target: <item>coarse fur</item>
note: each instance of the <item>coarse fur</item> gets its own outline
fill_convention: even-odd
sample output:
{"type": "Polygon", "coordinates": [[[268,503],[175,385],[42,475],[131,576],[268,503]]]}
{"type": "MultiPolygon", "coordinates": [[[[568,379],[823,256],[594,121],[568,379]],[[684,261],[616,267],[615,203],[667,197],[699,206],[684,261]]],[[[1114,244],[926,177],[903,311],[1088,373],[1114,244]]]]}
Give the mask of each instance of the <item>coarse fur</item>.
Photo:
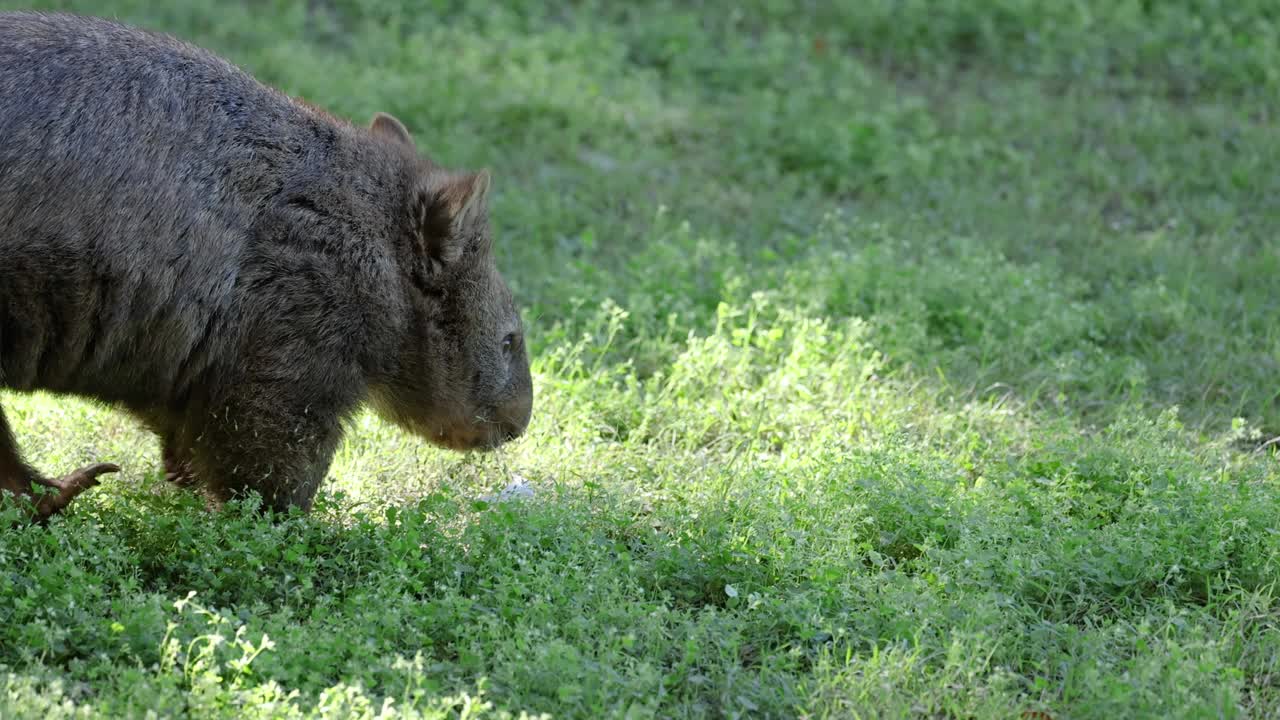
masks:
{"type": "MultiPolygon", "coordinates": [[[[260,83],[222,58],[173,38],[94,17],[18,12],[0,14],[0,388],[86,396],[129,410],[160,436],[166,470],[174,481],[203,486],[218,501],[254,489],[270,508],[310,507],[340,438],[343,420],[366,400],[388,418],[437,444],[455,449],[492,448],[523,433],[532,411],[532,387],[519,313],[493,259],[487,209],[489,174],[449,171],[420,155],[402,123],[380,112],[367,128],[350,124],[260,83]]],[[[49,480],[24,463],[0,409],[0,489],[29,497],[40,484],[54,489],[34,510],[45,518],[116,466],[101,463],[49,480]]]]}

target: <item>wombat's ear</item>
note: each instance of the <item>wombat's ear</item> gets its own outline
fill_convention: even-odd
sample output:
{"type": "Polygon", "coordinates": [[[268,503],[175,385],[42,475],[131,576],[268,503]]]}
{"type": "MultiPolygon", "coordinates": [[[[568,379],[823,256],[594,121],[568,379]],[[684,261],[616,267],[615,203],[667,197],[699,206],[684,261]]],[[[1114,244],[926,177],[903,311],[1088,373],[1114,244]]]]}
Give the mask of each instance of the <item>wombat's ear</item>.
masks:
{"type": "Polygon", "coordinates": [[[439,195],[451,219],[451,226],[455,234],[469,235],[474,228],[486,219],[488,208],[488,196],[491,180],[488,170],[482,170],[478,172],[464,174],[453,178],[441,186],[439,195]]]}
{"type": "Polygon", "coordinates": [[[483,170],[475,173],[450,173],[434,178],[432,182],[421,190],[417,216],[418,234],[424,250],[433,263],[448,264],[460,258],[469,243],[481,241],[484,237],[483,226],[487,219],[490,178],[488,171],[483,170]]]}
{"type": "Polygon", "coordinates": [[[374,114],[369,128],[376,134],[405,144],[411,148],[417,148],[405,125],[390,114],[379,112],[374,114]]]}

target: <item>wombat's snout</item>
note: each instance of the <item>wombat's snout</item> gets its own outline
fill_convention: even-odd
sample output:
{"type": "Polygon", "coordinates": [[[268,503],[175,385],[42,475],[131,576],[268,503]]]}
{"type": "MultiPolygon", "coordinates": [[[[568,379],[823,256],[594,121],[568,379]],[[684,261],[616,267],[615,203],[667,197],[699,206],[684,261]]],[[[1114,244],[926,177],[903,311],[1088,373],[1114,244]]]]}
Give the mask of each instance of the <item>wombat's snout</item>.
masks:
{"type": "Polygon", "coordinates": [[[490,422],[483,431],[471,435],[469,439],[462,439],[460,443],[463,449],[486,451],[494,450],[507,443],[517,439],[524,433],[527,423],[522,424],[503,421],[498,422],[490,422]]]}
{"type": "Polygon", "coordinates": [[[487,419],[479,419],[473,424],[441,431],[431,439],[437,444],[457,450],[468,451],[491,451],[522,436],[531,420],[532,400],[531,394],[524,394],[492,409],[487,414],[487,419]]]}
{"type": "Polygon", "coordinates": [[[532,402],[532,393],[527,393],[498,408],[496,415],[498,422],[497,435],[495,446],[519,438],[526,430],[531,418],[532,402]]]}

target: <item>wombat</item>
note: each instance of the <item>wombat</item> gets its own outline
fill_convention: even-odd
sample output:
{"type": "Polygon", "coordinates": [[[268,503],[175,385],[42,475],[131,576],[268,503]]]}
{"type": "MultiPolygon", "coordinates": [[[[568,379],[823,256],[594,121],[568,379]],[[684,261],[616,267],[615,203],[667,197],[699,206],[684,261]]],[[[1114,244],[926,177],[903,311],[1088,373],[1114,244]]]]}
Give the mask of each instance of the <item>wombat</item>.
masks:
{"type": "MultiPolygon", "coordinates": [[[[220,57],[175,38],[101,19],[70,14],[0,13],[0,388],[88,397],[124,409],[158,434],[169,479],[203,487],[216,503],[252,489],[270,510],[308,509],[327,471],[347,418],[365,402],[393,422],[436,444],[458,450],[493,448],[522,434],[530,420],[533,392],[520,315],[494,260],[488,217],[489,173],[448,170],[420,154],[402,122],[378,112],[368,127],[352,124],[266,86],[220,57]]],[[[24,463],[0,409],[0,489],[30,499],[35,518],[43,521],[118,466],[98,463],[50,480],[24,463]]]]}

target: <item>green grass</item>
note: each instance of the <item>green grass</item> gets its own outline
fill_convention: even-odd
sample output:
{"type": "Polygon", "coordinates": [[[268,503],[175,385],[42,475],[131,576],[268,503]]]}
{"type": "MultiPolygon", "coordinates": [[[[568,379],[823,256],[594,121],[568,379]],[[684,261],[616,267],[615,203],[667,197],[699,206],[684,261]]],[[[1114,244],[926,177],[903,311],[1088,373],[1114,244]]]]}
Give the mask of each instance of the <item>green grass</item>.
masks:
{"type": "Polygon", "coordinates": [[[156,443],[122,416],[78,401],[5,396],[30,459],[49,471],[106,459],[126,467],[46,528],[0,529],[0,717],[386,717],[776,717],[1073,718],[1280,717],[1280,466],[1273,438],[1280,435],[1280,161],[1280,15],[1271,2],[1051,0],[683,3],[523,2],[484,8],[478,3],[333,0],[261,3],[37,2],[92,11],[179,33],[227,55],[265,80],[362,122],[379,109],[399,115],[442,162],[493,168],[502,265],[528,316],[538,398],[530,436],[499,454],[472,458],[434,450],[366,415],[354,423],[315,514],[270,524],[242,505],[214,514],[162,483],[156,443]],[[533,500],[505,503],[479,500],[520,477],[538,490],[533,500]]]}

